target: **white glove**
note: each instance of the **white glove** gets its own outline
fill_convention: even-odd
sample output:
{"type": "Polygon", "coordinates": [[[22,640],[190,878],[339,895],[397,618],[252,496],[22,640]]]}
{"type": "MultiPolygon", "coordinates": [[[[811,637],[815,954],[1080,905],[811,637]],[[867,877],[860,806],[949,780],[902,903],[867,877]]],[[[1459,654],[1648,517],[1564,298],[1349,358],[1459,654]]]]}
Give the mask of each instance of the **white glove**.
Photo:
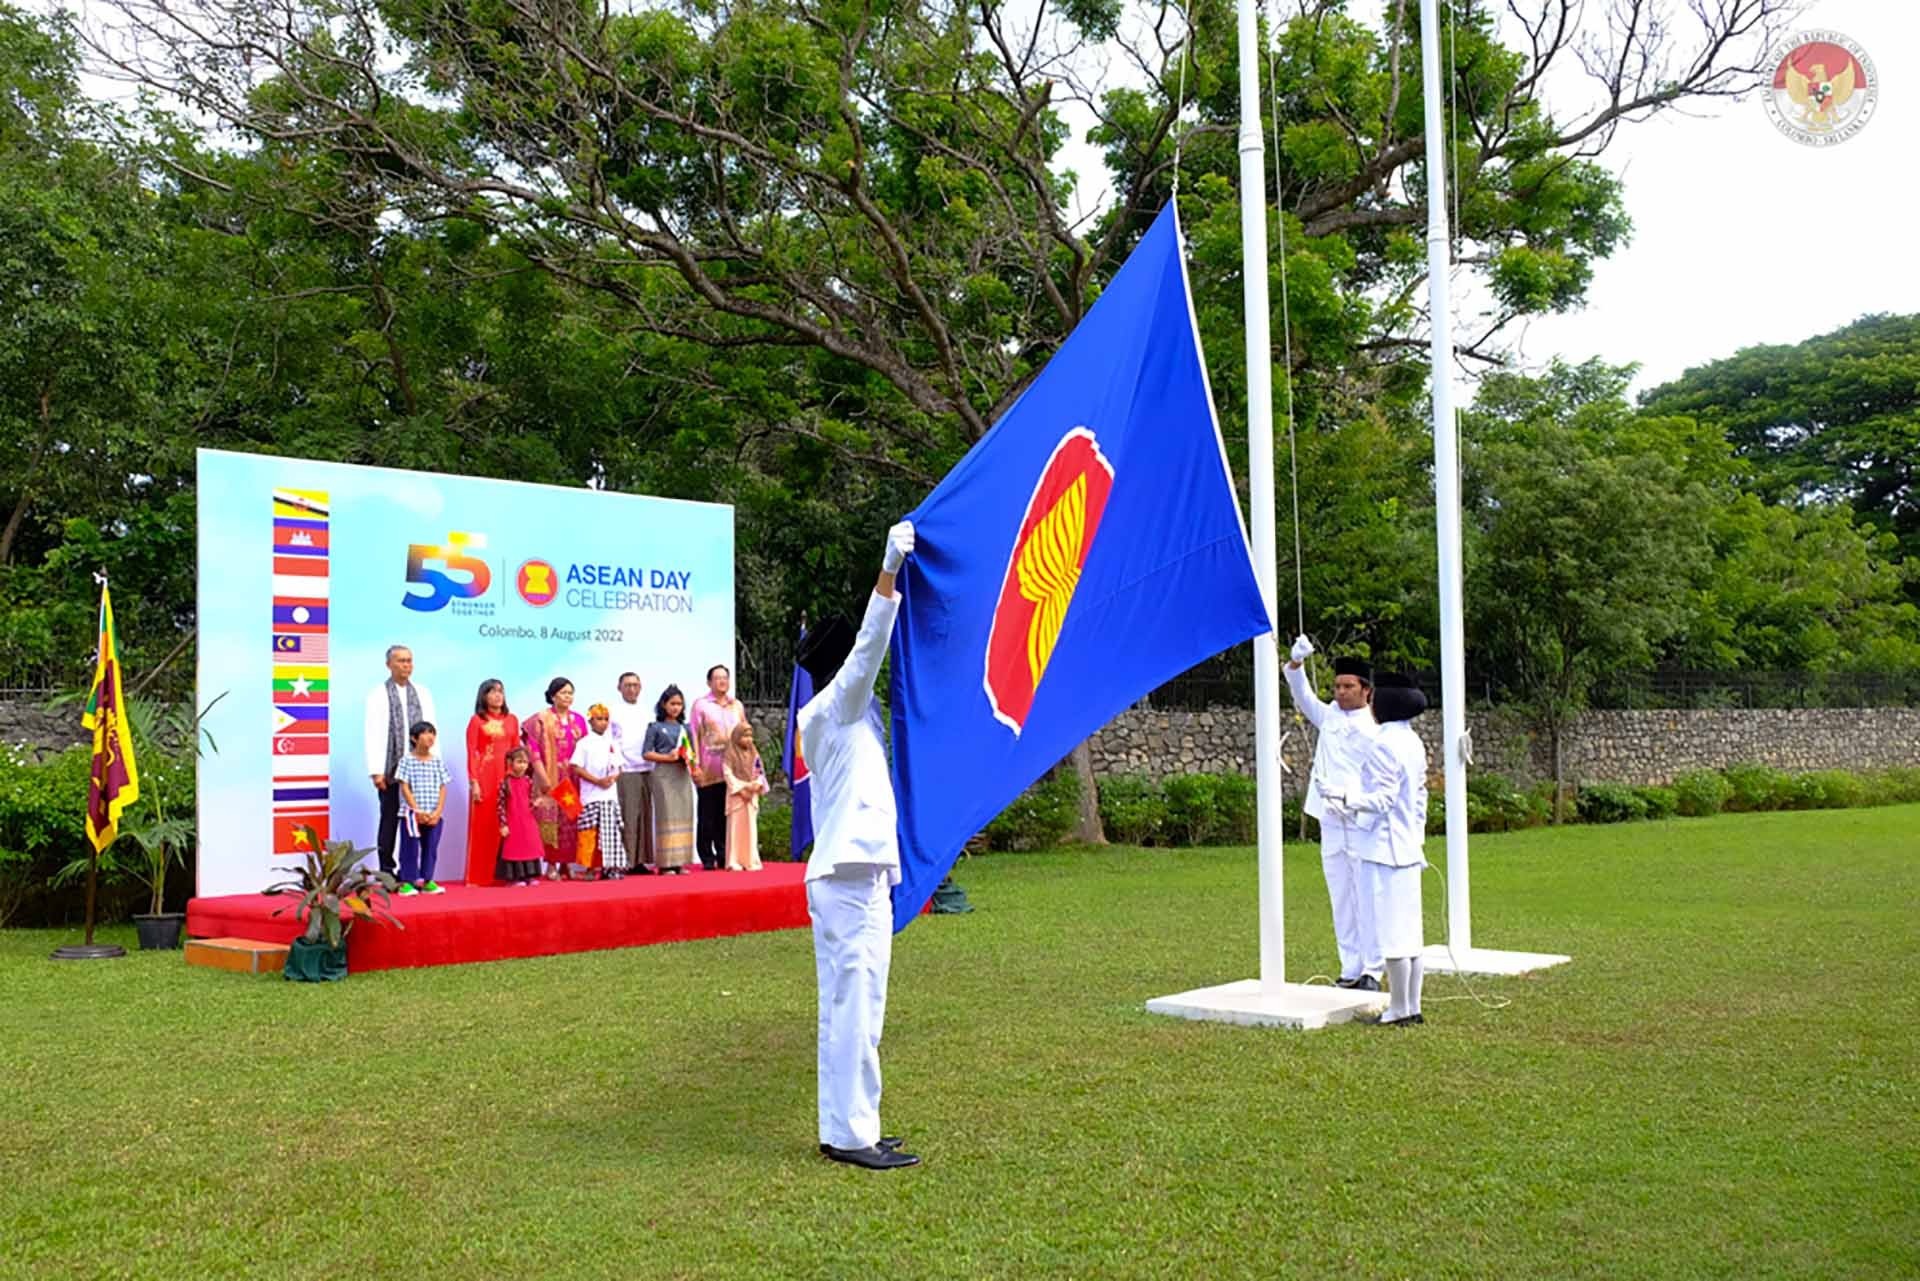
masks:
{"type": "Polygon", "coordinates": [[[915,532],[911,521],[900,521],[889,530],[883,560],[883,572],[891,574],[897,573],[907,556],[913,552],[915,547],[915,532]]]}
{"type": "Polygon", "coordinates": [[[1294,640],[1290,654],[1290,660],[1297,663],[1302,662],[1316,651],[1312,643],[1303,633],[1294,640]]]}

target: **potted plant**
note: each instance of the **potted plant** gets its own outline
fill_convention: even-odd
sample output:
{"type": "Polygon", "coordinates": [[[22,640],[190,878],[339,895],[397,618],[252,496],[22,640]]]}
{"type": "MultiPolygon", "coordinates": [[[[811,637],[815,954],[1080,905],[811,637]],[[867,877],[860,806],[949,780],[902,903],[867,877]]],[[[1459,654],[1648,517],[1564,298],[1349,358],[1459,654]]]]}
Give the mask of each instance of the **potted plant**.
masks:
{"type": "MultiPolygon", "coordinates": [[[[143,762],[140,799],[119,823],[118,840],[101,855],[101,871],[111,879],[130,879],[147,889],[149,911],[133,916],[142,950],[178,949],[186,914],[164,911],[167,876],[174,867],[183,867],[196,835],[194,808],[195,764],[204,737],[208,748],[218,748],[200,722],[224,692],[197,715],[184,708],[165,708],[141,699],[128,700],[128,720],[137,759],[143,762]]],[[[55,878],[56,885],[86,874],[88,860],[81,856],[62,868],[55,878]]]]}
{"type": "Polygon", "coordinates": [[[306,928],[290,945],[284,977],[297,981],[334,981],[347,976],[346,937],[357,920],[377,920],[397,928],[404,928],[388,909],[398,882],[389,874],[367,868],[362,861],[375,851],[356,848],[350,840],[322,842],[312,826],[295,827],[296,842],[303,846],[302,864],[293,870],[293,878],[268,887],[266,894],[298,895],[297,902],[280,907],[273,916],[291,911],[306,928]]]}

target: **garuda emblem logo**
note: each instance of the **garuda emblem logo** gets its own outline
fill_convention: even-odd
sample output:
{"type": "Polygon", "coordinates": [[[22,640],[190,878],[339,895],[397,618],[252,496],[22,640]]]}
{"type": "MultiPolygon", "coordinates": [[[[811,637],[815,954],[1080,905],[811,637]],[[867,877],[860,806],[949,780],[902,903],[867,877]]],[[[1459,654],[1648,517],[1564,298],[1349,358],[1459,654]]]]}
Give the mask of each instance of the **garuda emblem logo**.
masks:
{"type": "Polygon", "coordinates": [[[1102,519],[1115,472],[1089,428],[1075,427],[1058,443],[1034,488],[1010,555],[987,643],[985,687],[995,718],[1019,735],[1052,655],[1102,519]]]}
{"type": "Polygon", "coordinates": [[[1837,31],[1816,31],[1797,34],[1773,52],[1774,72],[1765,103],[1769,116],[1782,132],[1802,143],[1818,146],[1833,145],[1857,133],[1871,116],[1877,99],[1877,76],[1862,47],[1837,31]]]}

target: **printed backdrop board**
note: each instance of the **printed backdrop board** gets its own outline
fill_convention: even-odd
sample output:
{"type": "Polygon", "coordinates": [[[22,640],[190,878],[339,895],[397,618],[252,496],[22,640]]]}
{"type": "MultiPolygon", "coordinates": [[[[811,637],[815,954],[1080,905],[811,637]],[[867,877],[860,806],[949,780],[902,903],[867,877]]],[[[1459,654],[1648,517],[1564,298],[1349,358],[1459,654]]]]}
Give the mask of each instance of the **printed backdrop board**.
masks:
{"type": "Polygon", "coordinates": [[[199,895],[257,892],[296,861],[295,826],[310,824],[324,836],[375,845],[379,809],[364,746],[370,696],[386,680],[385,653],[395,644],[413,651],[415,679],[432,697],[442,754],[454,779],[438,856],[441,880],[465,874],[468,820],[465,733],[482,679],[502,679],[511,711],[525,718],[542,709],[548,680],[561,675],[576,684],[576,710],[616,699],[619,673],[639,672],[647,707],[669,682],[697,697],[709,666],[734,663],[733,519],[730,506],[215,451],[198,452],[198,693],[215,746],[199,762],[199,895]]]}

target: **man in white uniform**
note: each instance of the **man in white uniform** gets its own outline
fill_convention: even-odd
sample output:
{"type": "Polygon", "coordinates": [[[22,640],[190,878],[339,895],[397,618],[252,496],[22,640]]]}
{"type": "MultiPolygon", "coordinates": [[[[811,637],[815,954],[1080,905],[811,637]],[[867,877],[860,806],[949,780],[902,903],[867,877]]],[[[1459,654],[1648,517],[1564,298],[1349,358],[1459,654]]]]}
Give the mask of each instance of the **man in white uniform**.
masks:
{"type": "Polygon", "coordinates": [[[1295,705],[1319,732],[1304,809],[1321,824],[1323,863],[1341,969],[1336,986],[1378,992],[1384,967],[1373,938],[1366,897],[1361,893],[1357,849],[1358,840],[1350,818],[1328,813],[1323,798],[1356,790],[1357,772],[1379,730],[1369,706],[1372,694],[1370,666],[1356,659],[1336,659],[1333,704],[1322,702],[1309,685],[1301,664],[1316,650],[1305,635],[1296,637],[1285,673],[1295,705]]]}
{"type": "Polygon", "coordinates": [[[810,630],[801,640],[797,660],[814,680],[817,693],[798,713],[797,730],[809,770],[815,841],[806,872],[808,904],[814,932],[819,996],[817,1080],[818,1134],[821,1152],[831,1159],[871,1169],[892,1169],[918,1164],[919,1157],[900,1151],[898,1138],[882,1137],[879,1116],[881,1077],[878,1052],[884,1020],[892,934],[891,887],[901,881],[896,809],[880,712],[873,690],[899,607],[894,576],[915,546],[912,523],[902,521],[889,531],[883,566],[857,635],[844,620],[833,619],[810,630]]]}
{"type": "Polygon", "coordinates": [[[1359,828],[1360,882],[1389,979],[1390,1005],[1379,1023],[1385,1027],[1423,1024],[1420,1001],[1424,948],[1421,884],[1428,799],[1426,749],[1409,722],[1426,708],[1426,698],[1409,677],[1382,674],[1376,684],[1372,710],[1381,728],[1361,766],[1354,792],[1323,797],[1326,810],[1359,828]]]}

